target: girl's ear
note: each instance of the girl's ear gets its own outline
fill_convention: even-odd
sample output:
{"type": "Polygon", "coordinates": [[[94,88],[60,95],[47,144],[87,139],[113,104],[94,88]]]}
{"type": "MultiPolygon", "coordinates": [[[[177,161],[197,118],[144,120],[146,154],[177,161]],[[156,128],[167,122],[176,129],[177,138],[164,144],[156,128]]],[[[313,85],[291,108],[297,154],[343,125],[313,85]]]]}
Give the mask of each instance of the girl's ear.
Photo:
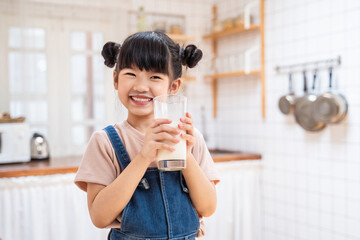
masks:
{"type": "Polygon", "coordinates": [[[169,91],[170,89],[170,94],[176,94],[180,88],[180,87],[182,83],[181,79],[179,78],[177,79],[173,81],[172,82],[169,91]]]}
{"type": "Polygon", "coordinates": [[[114,69],[113,74],[113,82],[115,90],[119,89],[118,88],[118,81],[117,77],[118,77],[117,73],[114,69]]]}

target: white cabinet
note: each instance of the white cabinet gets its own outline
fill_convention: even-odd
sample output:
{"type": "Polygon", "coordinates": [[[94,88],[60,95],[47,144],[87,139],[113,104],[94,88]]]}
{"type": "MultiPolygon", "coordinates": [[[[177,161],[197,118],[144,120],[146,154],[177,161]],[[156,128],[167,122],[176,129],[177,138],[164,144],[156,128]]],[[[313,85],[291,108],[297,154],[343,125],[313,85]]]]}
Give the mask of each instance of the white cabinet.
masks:
{"type": "Polygon", "coordinates": [[[29,240],[67,240],[71,239],[82,240],[102,240],[107,239],[107,234],[109,230],[104,230],[98,229],[92,225],[89,215],[87,207],[86,193],[78,189],[73,182],[75,174],[60,174],[58,175],[37,176],[6,178],[0,178],[0,239],[7,240],[20,240],[24,239],[29,240]]]}
{"type": "Polygon", "coordinates": [[[260,178],[262,165],[260,160],[247,160],[243,161],[236,161],[220,163],[215,163],[220,174],[221,182],[216,186],[217,190],[218,200],[217,209],[214,215],[205,219],[206,233],[204,240],[217,240],[221,239],[232,240],[261,240],[261,203],[260,178]]]}

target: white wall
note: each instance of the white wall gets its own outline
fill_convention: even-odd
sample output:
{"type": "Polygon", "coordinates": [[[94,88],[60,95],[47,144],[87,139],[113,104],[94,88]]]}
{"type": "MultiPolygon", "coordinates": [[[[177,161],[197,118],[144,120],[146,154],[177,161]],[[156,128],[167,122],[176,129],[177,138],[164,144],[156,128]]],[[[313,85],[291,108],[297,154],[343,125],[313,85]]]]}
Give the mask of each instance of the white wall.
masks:
{"type": "Polygon", "coordinates": [[[271,133],[265,137],[264,156],[265,169],[263,178],[264,200],[264,239],[360,239],[360,99],[358,93],[360,89],[359,77],[360,57],[360,1],[349,0],[341,1],[284,1],[266,1],[266,21],[267,25],[266,36],[267,91],[268,115],[264,128],[271,133]],[[285,64],[333,57],[342,56],[343,63],[337,76],[339,89],[347,96],[350,108],[347,120],[341,124],[329,126],[323,131],[319,133],[307,133],[294,124],[293,117],[284,117],[277,110],[277,99],[286,90],[284,77],[274,74],[273,67],[277,64],[285,64]]]}
{"type": "MultiPolygon", "coordinates": [[[[259,152],[263,157],[264,168],[262,184],[263,192],[263,240],[307,239],[311,240],[324,239],[360,239],[360,99],[359,95],[360,87],[360,1],[356,0],[315,0],[298,1],[294,0],[266,0],[266,40],[266,120],[261,119],[260,90],[260,78],[233,77],[219,81],[218,118],[213,122],[216,129],[215,145],[221,148],[259,152]],[[349,115],[345,121],[336,125],[330,125],[323,131],[316,133],[306,132],[295,123],[293,116],[283,116],[277,108],[278,98],[287,92],[287,75],[277,75],[273,67],[278,66],[337,57],[339,54],[342,58],[342,66],[336,74],[339,88],[346,96],[350,104],[349,115]]],[[[241,37],[235,37],[220,42],[222,52],[235,51],[241,49],[241,37]]],[[[231,4],[237,4],[233,0],[217,1],[225,9],[221,14],[231,14],[231,4]]],[[[297,91],[300,95],[301,89],[299,76],[295,76],[297,91]]],[[[321,73],[322,85],[326,85],[326,73],[321,73]]],[[[197,100],[201,101],[202,93],[197,100]]]]}

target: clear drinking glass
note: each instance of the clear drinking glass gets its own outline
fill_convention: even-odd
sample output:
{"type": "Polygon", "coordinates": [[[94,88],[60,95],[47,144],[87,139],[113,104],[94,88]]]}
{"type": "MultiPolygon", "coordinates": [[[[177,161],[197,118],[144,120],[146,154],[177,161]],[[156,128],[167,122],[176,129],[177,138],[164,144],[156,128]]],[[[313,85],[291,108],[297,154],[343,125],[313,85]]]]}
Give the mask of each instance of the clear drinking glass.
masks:
{"type": "MultiPolygon", "coordinates": [[[[187,97],[180,95],[162,95],[154,98],[154,115],[155,119],[164,118],[170,119],[173,121],[168,125],[178,128],[178,124],[180,124],[180,118],[185,117],[187,106],[187,97]]],[[[182,139],[179,134],[178,137],[181,141],[177,144],[167,141],[167,143],[171,145],[176,149],[172,152],[167,150],[159,149],[156,161],[159,170],[168,171],[174,171],[181,170],[186,168],[186,140],[182,139]]],[[[183,132],[183,130],[179,130],[183,132]]]]}

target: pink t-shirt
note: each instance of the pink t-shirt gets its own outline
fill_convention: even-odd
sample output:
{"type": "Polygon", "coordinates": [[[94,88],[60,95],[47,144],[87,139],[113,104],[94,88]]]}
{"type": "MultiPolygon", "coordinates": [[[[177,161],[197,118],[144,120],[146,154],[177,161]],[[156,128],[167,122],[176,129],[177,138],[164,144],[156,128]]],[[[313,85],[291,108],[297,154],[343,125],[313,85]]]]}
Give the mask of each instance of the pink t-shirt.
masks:
{"type": "MultiPolygon", "coordinates": [[[[107,186],[113,182],[121,172],[121,170],[117,160],[115,152],[108,137],[106,132],[103,129],[98,131],[94,132],[89,141],[88,145],[81,162],[77,173],[75,177],[75,184],[81,189],[85,191],[87,190],[87,182],[95,183],[107,186]]],[[[194,157],[209,180],[216,183],[220,181],[215,165],[204,141],[203,137],[199,131],[195,128],[194,135],[196,142],[192,151],[194,157]]],[[[133,127],[125,120],[121,123],[115,124],[114,126],[122,141],[129,155],[130,159],[134,159],[143,146],[145,135],[133,127]]],[[[120,215],[117,223],[113,223],[110,227],[116,228],[120,228],[120,215]]],[[[153,162],[149,167],[155,167],[157,163],[153,162]]],[[[201,228],[200,231],[205,230],[201,228]]]]}

